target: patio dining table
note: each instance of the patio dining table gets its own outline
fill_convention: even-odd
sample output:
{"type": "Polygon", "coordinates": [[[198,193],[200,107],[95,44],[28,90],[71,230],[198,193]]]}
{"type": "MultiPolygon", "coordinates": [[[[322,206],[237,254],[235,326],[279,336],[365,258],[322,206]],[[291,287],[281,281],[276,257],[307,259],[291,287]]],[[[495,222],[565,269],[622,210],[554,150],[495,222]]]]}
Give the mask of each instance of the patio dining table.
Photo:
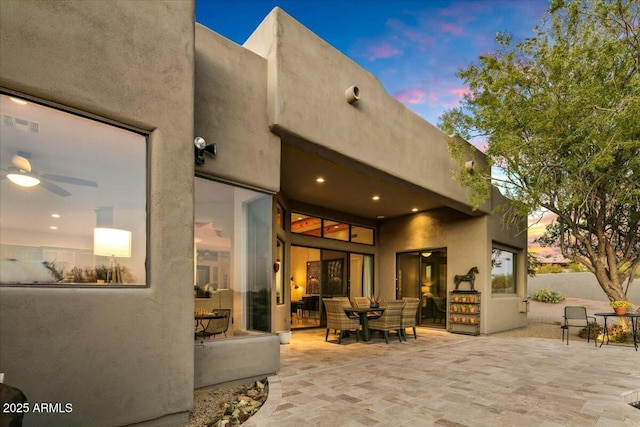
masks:
{"type": "Polygon", "coordinates": [[[371,307],[345,307],[344,309],[347,315],[351,313],[358,313],[363,332],[363,341],[371,341],[371,336],[368,324],[369,314],[374,312],[382,314],[384,311],[384,307],[373,308],[371,307]]]}
{"type": "MultiPolygon", "coordinates": [[[[626,318],[631,318],[631,323],[632,333],[634,346],[636,351],[638,351],[638,344],[637,340],[638,328],[638,324],[640,317],[640,313],[627,313],[619,315],[614,312],[607,313],[594,313],[595,316],[604,317],[604,327],[603,331],[602,340],[599,347],[602,347],[606,336],[607,342],[609,345],[609,332],[607,324],[607,320],[609,317],[626,318]]],[[[596,340],[597,343],[597,337],[596,340]]]]}

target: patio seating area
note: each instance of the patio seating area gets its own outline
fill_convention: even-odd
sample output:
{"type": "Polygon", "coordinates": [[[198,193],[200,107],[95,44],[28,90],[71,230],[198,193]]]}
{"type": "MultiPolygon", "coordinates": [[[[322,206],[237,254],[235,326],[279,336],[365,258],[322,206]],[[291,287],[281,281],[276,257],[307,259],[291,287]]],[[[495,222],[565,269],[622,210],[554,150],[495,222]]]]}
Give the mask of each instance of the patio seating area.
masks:
{"type": "Polygon", "coordinates": [[[610,345],[596,348],[585,340],[574,339],[569,347],[560,338],[561,329],[555,326],[556,338],[536,338],[495,335],[473,337],[418,327],[416,339],[386,344],[381,338],[368,342],[349,340],[340,345],[329,345],[324,341],[325,329],[294,331],[290,345],[281,346],[281,369],[278,374],[269,378],[269,398],[259,412],[246,422],[244,426],[300,426],[451,425],[482,426],[509,425],[536,425],[607,426],[640,425],[640,411],[628,404],[630,392],[640,390],[640,356],[627,347],[610,345]]]}

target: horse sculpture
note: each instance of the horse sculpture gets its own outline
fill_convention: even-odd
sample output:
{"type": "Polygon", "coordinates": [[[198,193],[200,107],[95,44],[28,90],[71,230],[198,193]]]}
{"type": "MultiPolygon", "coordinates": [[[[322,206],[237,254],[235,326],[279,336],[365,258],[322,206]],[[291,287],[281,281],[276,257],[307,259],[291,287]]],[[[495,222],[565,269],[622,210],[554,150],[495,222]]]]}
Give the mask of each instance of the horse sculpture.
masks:
{"type": "Polygon", "coordinates": [[[474,284],[475,278],[475,274],[476,274],[480,273],[476,265],[470,269],[466,275],[454,275],[455,290],[458,290],[458,288],[461,282],[466,281],[470,283],[471,291],[475,291],[474,284]]]}

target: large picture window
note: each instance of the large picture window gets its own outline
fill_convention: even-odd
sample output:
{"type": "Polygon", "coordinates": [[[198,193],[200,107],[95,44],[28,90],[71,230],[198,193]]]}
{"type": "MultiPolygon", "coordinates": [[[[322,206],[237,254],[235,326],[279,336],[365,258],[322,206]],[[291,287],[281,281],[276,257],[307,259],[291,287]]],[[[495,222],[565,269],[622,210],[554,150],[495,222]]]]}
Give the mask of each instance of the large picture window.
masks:
{"type": "MultiPolygon", "coordinates": [[[[229,323],[229,330],[225,332],[228,337],[248,330],[271,331],[271,285],[274,261],[282,263],[278,273],[283,273],[284,247],[281,241],[274,258],[272,254],[272,210],[273,196],[197,177],[195,181],[195,223],[194,236],[196,275],[194,279],[196,303],[196,310],[208,311],[219,309],[228,310],[233,321],[229,323]]],[[[278,301],[282,302],[284,277],[279,276],[278,301]]]]}
{"type": "Polygon", "coordinates": [[[2,177],[0,181],[0,283],[4,285],[102,286],[145,285],[147,177],[147,143],[144,135],[7,94],[0,94],[0,166],[2,177]]]}
{"type": "Polygon", "coordinates": [[[517,276],[516,266],[517,254],[504,248],[495,247],[492,249],[491,268],[492,292],[494,294],[515,294],[517,291],[517,284],[516,280],[517,276]]]}

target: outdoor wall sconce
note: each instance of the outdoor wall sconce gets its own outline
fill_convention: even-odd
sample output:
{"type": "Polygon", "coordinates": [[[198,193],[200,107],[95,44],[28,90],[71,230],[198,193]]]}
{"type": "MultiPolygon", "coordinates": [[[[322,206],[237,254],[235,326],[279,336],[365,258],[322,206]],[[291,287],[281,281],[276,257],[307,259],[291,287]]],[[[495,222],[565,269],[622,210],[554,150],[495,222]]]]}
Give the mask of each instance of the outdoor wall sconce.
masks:
{"type": "Polygon", "coordinates": [[[199,136],[194,138],[194,147],[195,163],[198,165],[202,165],[205,163],[205,159],[204,152],[210,153],[213,157],[217,155],[217,143],[207,143],[205,139],[199,136]]]}
{"type": "Polygon", "coordinates": [[[351,86],[345,90],[345,97],[348,103],[352,104],[358,101],[360,96],[360,92],[358,87],[355,85],[351,86]]]}

